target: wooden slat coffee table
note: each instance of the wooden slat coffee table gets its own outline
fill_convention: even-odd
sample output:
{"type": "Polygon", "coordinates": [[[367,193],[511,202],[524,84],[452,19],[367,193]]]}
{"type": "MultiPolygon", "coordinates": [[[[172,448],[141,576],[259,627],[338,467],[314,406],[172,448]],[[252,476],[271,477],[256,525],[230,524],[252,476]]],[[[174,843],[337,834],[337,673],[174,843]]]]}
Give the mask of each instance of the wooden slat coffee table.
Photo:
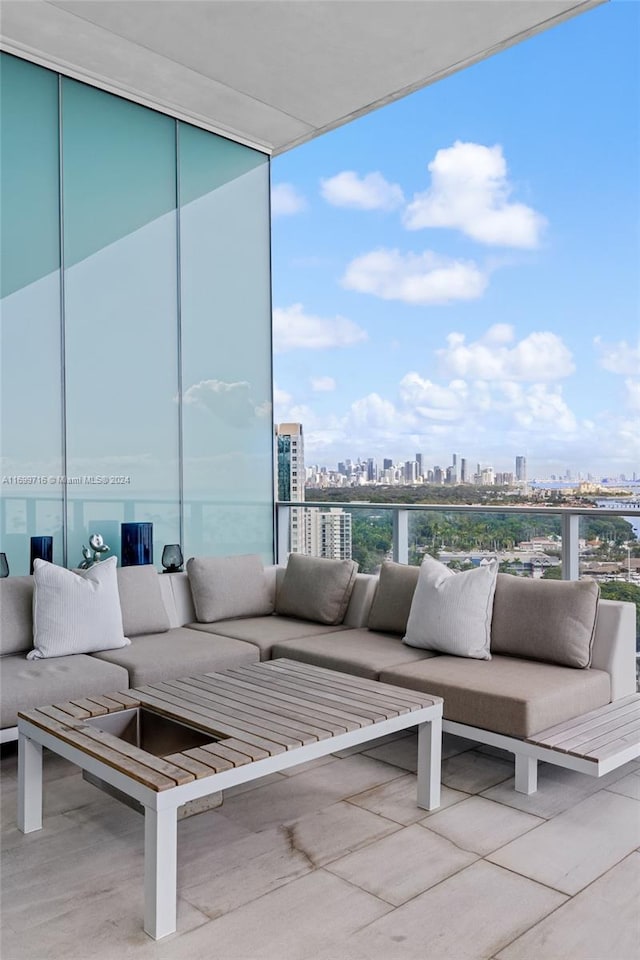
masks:
{"type": "Polygon", "coordinates": [[[154,940],[176,931],[176,880],[177,810],[181,805],[239,784],[413,726],[418,726],[417,806],[430,810],[439,806],[442,714],[442,698],[285,659],[281,659],[216,673],[163,682],[104,696],[92,696],[19,713],[18,827],[26,833],[42,828],[42,746],[47,747],[144,808],[145,822],[145,930],[154,940]]]}

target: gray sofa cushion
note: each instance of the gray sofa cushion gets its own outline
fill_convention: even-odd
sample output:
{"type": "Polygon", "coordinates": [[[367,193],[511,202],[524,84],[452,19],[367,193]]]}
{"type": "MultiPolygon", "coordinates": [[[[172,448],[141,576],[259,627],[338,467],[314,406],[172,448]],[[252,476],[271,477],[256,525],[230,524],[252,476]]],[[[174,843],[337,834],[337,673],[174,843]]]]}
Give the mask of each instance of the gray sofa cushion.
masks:
{"type": "Polygon", "coordinates": [[[171,629],[167,632],[133,638],[130,646],[122,649],[95,653],[96,658],[121,665],[128,671],[130,684],[134,687],[150,683],[221,670],[259,661],[259,652],[255,646],[238,640],[204,633],[184,627],[171,629]]]}
{"type": "Polygon", "coordinates": [[[254,643],[260,650],[260,659],[265,660],[273,657],[272,648],[275,643],[295,638],[321,635],[349,629],[343,625],[339,626],[322,624],[281,616],[275,614],[268,617],[243,618],[207,624],[192,623],[188,625],[190,628],[254,643]]]}
{"type": "Polygon", "coordinates": [[[127,566],[117,569],[117,578],[124,632],[127,637],[150,633],[160,633],[168,630],[170,626],[169,619],[161,594],[156,568],[152,565],[127,566]]]}
{"type": "Polygon", "coordinates": [[[446,719],[517,737],[527,737],[546,728],[604,705],[610,701],[610,676],[604,671],[591,669],[578,671],[572,668],[497,655],[487,661],[441,655],[430,660],[382,670],[379,679],[444,697],[444,715],[446,719]]]}
{"type": "Polygon", "coordinates": [[[0,667],[0,724],[2,728],[16,726],[18,711],[92,695],[101,695],[129,689],[128,672],[120,666],[100,661],[91,656],[82,654],[28,661],[22,653],[1,658],[0,667]]]}
{"type": "Polygon", "coordinates": [[[590,665],[599,593],[599,586],[594,581],[556,581],[536,580],[499,573],[495,594],[491,634],[491,652],[526,658],[583,669],[590,665]]]}
{"type": "Polygon", "coordinates": [[[33,627],[32,614],[33,592],[33,578],[29,576],[13,576],[0,579],[0,654],[5,655],[30,650],[33,644],[33,627]]]}
{"type": "Polygon", "coordinates": [[[377,588],[368,618],[368,627],[372,630],[405,635],[411,604],[420,572],[420,567],[387,561],[382,563],[377,588]]]}
{"type": "Polygon", "coordinates": [[[276,600],[276,612],[282,615],[333,625],[341,624],[346,612],[358,569],[358,565],[354,561],[325,559],[290,553],[285,573],[276,600]]]}
{"type": "Polygon", "coordinates": [[[261,558],[256,555],[240,555],[242,556],[190,558],[187,563],[187,572],[192,592],[197,620],[205,623],[240,617],[266,616],[273,612],[273,602],[261,558]]]}
{"type": "Polygon", "coordinates": [[[305,637],[274,643],[272,658],[284,657],[376,680],[382,669],[398,664],[411,663],[436,656],[431,651],[408,648],[396,634],[375,632],[365,628],[354,628],[313,637],[305,637]]]}

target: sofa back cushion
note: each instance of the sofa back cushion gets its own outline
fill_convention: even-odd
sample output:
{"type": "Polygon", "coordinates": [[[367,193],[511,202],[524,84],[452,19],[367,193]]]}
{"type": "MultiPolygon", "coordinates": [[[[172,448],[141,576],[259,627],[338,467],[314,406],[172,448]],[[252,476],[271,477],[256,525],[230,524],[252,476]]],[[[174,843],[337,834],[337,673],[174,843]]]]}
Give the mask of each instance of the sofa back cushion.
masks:
{"type": "Polygon", "coordinates": [[[204,623],[242,617],[266,616],[273,613],[273,600],[261,558],[256,555],[241,555],[239,556],[190,558],[187,563],[187,571],[193,597],[197,620],[204,623]]]}
{"type": "Polygon", "coordinates": [[[537,580],[499,573],[495,592],[491,641],[491,652],[579,668],[590,667],[599,593],[599,586],[593,581],[565,581],[537,580]]]}
{"type": "Polygon", "coordinates": [[[33,578],[29,576],[12,576],[0,579],[0,651],[2,655],[14,654],[31,649],[33,641],[32,605],[33,601],[33,578]]]}
{"type": "Polygon", "coordinates": [[[159,575],[153,565],[136,565],[116,569],[124,632],[129,637],[169,631],[170,626],[169,617],[163,601],[158,580],[159,575]]]}
{"type": "Polygon", "coordinates": [[[401,635],[405,634],[412,601],[421,567],[387,561],[382,564],[377,587],[368,618],[368,629],[376,631],[394,633],[401,635]]]}
{"type": "Polygon", "coordinates": [[[285,573],[276,597],[276,613],[283,615],[326,624],[337,625],[343,622],[356,578],[358,565],[355,561],[320,558],[297,554],[290,554],[285,573]]]}
{"type": "Polygon", "coordinates": [[[116,573],[117,558],[113,557],[96,564],[87,570],[77,573],[40,559],[34,560],[33,649],[27,655],[28,660],[90,653],[123,647],[131,643],[123,633],[122,618],[116,573]]]}
{"type": "Polygon", "coordinates": [[[465,572],[456,574],[443,564],[427,555],[423,561],[412,603],[405,636],[403,640],[406,644],[455,656],[486,660],[490,659],[491,621],[498,565],[494,562],[465,572]]]}

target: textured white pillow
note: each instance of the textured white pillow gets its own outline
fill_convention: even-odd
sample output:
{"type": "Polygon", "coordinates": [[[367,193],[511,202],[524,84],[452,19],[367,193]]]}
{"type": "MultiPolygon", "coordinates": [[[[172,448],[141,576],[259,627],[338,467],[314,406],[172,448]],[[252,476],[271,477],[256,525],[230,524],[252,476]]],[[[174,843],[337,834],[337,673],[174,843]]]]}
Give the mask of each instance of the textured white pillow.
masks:
{"type": "Polygon", "coordinates": [[[496,562],[468,571],[456,574],[443,564],[427,555],[422,564],[409,615],[404,643],[416,647],[433,650],[450,655],[487,660],[491,659],[490,644],[492,612],[498,567],[496,562]]]}
{"type": "Polygon", "coordinates": [[[79,574],[37,558],[34,562],[34,586],[33,605],[34,649],[27,654],[27,659],[50,658],[119,648],[130,644],[130,640],[124,636],[116,573],[117,558],[111,557],[79,574]]]}

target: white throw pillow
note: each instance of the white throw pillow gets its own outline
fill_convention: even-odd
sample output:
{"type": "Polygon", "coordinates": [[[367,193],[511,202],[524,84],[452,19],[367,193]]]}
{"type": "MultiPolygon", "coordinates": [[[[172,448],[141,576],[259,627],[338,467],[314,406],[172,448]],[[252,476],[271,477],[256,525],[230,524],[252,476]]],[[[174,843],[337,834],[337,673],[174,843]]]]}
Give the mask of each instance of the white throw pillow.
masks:
{"type": "Polygon", "coordinates": [[[451,655],[486,660],[491,659],[490,644],[492,612],[498,567],[496,562],[465,572],[456,574],[443,564],[427,555],[422,564],[409,615],[406,634],[402,640],[406,644],[451,655]]]}
{"type": "Polygon", "coordinates": [[[80,574],[39,559],[34,560],[34,586],[33,605],[34,649],[27,654],[27,659],[58,657],[119,648],[130,644],[130,640],[124,636],[116,573],[117,558],[113,557],[96,564],[80,574]]]}

